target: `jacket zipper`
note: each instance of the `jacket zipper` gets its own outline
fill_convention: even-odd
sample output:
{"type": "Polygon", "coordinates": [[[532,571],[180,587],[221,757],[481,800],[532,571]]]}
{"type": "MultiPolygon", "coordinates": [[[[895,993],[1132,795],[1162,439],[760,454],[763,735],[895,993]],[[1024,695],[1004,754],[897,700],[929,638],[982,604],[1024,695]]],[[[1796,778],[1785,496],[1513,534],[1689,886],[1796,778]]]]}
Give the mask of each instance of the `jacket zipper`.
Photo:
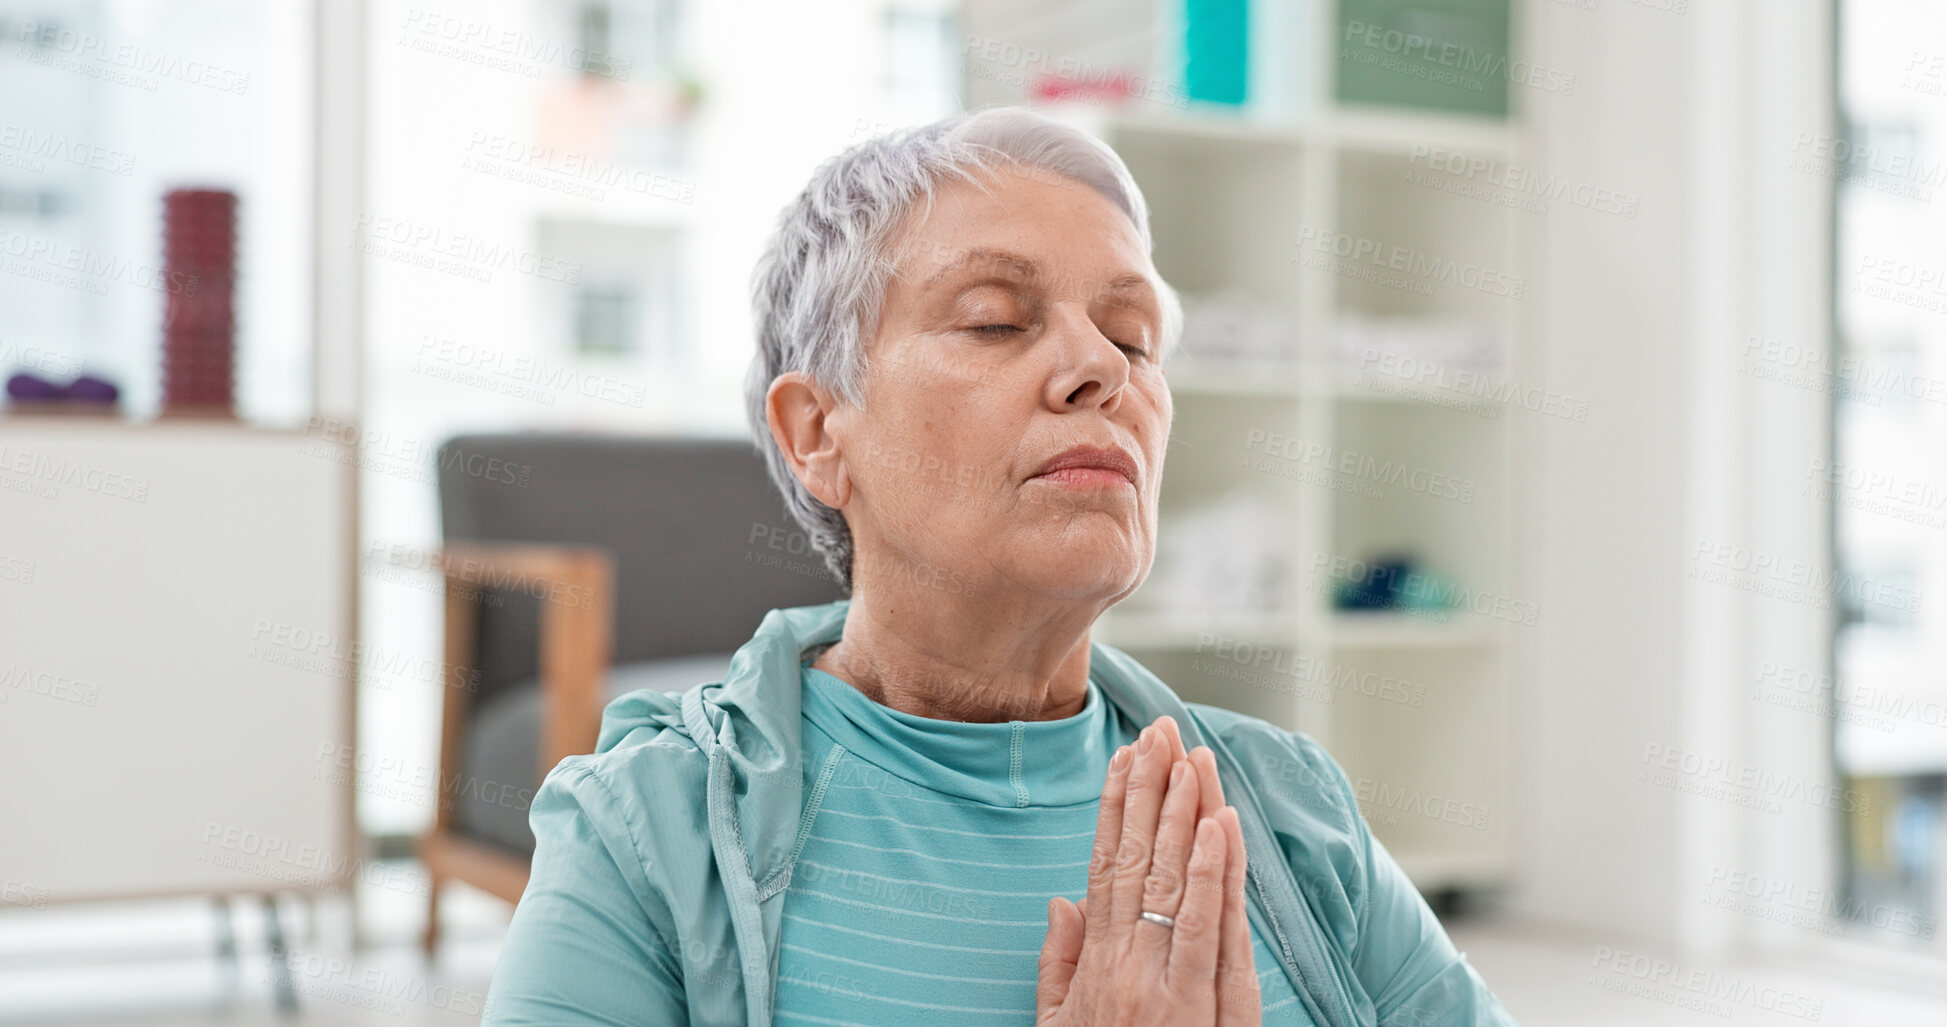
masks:
{"type": "MultiPolygon", "coordinates": [[[[1349,992],[1336,966],[1329,957],[1318,952],[1313,944],[1315,940],[1307,937],[1306,962],[1314,972],[1306,973],[1297,956],[1270,900],[1264,893],[1264,886],[1253,868],[1251,874],[1254,889],[1258,895],[1261,906],[1280,944],[1280,953],[1287,965],[1299,979],[1301,990],[1306,980],[1329,979],[1338,992],[1339,1004],[1336,1008],[1342,1016],[1350,1016],[1354,1007],[1349,992]],[[1324,964],[1324,973],[1317,972],[1318,964],[1324,964]]],[[[1327,1011],[1327,1018],[1336,1022],[1338,1018],[1327,1011]]],[[[1355,1020],[1344,1020],[1349,1027],[1357,1024],[1355,1020]]]]}
{"type": "MultiPolygon", "coordinates": [[[[1319,928],[1308,906],[1302,888],[1293,880],[1291,890],[1299,908],[1295,911],[1306,922],[1295,927],[1309,927],[1310,931],[1301,931],[1302,953],[1294,950],[1291,939],[1279,917],[1259,871],[1259,861],[1251,861],[1249,874],[1260,905],[1280,944],[1280,954],[1289,969],[1298,975],[1301,989],[1305,980],[1328,980],[1335,990],[1336,1006],[1330,1009],[1320,1008],[1330,1023],[1320,1027],[1357,1027],[1356,1008],[1349,989],[1335,962],[1321,948],[1322,942],[1316,935],[1319,928]]],[[[1244,817],[1246,807],[1231,803],[1239,809],[1241,826],[1245,826],[1247,852],[1254,834],[1261,837],[1265,858],[1281,857],[1275,840],[1254,804],[1248,804],[1250,815],[1244,817]]],[[[1239,784],[1248,783],[1227,747],[1222,747],[1223,763],[1235,769],[1239,784]]],[[[1205,734],[1202,724],[1197,724],[1199,734],[1205,734]]],[[[1209,744],[1213,740],[1206,737],[1203,744],[1209,744]]],[[[1221,747],[1212,744],[1213,752],[1221,747]]]]}

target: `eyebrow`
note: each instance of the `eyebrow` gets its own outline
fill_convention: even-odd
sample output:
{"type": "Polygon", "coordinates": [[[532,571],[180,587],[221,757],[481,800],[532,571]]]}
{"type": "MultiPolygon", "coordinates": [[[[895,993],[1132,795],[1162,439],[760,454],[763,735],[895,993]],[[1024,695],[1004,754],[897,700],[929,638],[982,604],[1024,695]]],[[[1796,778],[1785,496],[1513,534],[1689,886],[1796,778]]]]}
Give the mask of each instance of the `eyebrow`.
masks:
{"type": "Polygon", "coordinates": [[[921,283],[922,288],[930,288],[975,264],[984,263],[1004,265],[1021,278],[1031,281],[1039,281],[1042,277],[1040,266],[1028,257],[1006,251],[989,248],[976,248],[963,253],[938,269],[921,283]]]}
{"type": "MultiPolygon", "coordinates": [[[[986,263],[1006,266],[1016,277],[1031,283],[1041,282],[1046,279],[1039,264],[1027,257],[1013,252],[990,248],[976,248],[965,252],[930,275],[921,284],[921,289],[929,289],[972,265],[986,263]]],[[[1110,279],[1096,295],[1142,292],[1155,299],[1155,288],[1146,276],[1133,272],[1125,272],[1110,279]]]]}

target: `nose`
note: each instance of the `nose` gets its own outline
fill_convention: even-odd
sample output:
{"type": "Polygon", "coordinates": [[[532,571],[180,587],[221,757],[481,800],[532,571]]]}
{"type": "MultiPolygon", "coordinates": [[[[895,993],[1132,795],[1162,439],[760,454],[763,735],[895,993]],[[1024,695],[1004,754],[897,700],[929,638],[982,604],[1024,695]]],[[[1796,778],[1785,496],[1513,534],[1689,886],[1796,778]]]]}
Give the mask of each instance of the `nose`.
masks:
{"type": "Polygon", "coordinates": [[[1066,308],[1055,320],[1049,341],[1056,364],[1047,382],[1045,400],[1051,411],[1064,412],[1094,408],[1107,413],[1114,412],[1128,383],[1130,370],[1128,358],[1114,342],[1107,338],[1085,312],[1066,308]]]}

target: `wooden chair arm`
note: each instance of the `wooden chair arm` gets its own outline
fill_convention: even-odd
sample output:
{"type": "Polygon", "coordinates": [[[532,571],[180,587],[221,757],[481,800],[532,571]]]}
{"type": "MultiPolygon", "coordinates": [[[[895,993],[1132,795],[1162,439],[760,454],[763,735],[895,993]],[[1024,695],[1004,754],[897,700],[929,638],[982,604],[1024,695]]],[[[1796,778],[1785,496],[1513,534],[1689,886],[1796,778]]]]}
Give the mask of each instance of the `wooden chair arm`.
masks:
{"type": "Polygon", "coordinates": [[[440,796],[435,817],[437,832],[449,831],[453,793],[459,789],[460,754],[470,702],[478,681],[473,671],[479,595],[486,589],[514,589],[540,598],[539,653],[542,720],[538,749],[541,777],[567,756],[592,752],[598,738],[607,672],[612,657],[614,608],[612,556],[597,547],[472,541],[447,544],[439,555],[445,586],[445,689],[442,718],[440,796]]]}

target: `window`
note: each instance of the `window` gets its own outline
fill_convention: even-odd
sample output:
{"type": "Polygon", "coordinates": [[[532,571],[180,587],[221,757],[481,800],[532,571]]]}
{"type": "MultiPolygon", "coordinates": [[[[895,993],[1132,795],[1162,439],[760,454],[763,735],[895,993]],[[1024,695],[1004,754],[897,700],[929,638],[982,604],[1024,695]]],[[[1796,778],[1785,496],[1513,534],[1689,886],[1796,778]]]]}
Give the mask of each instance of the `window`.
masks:
{"type": "Polygon", "coordinates": [[[295,425],[311,414],[312,142],[312,4],[306,0],[252,3],[245,0],[71,0],[65,4],[0,0],[0,377],[23,371],[63,386],[82,372],[107,378],[120,388],[122,413],[143,420],[161,408],[163,319],[171,299],[212,299],[212,275],[187,273],[164,254],[164,195],[184,187],[235,193],[234,257],[217,261],[234,269],[234,290],[215,312],[234,346],[234,407],[249,422],[295,425]]]}
{"type": "Polygon", "coordinates": [[[1817,683],[1833,709],[1836,762],[1847,786],[1873,797],[1870,815],[1848,817],[1841,918],[1859,920],[1847,933],[1897,944],[1940,945],[1936,928],[1947,904],[1947,639],[1947,280],[1947,218],[1940,209],[1947,200],[1947,8],[1924,0],[1844,0],[1839,7],[1839,108],[1842,126],[1829,145],[1836,190],[1836,355],[1828,368],[1834,395],[1834,460],[1812,469],[1813,487],[1833,503],[1839,603],[1831,681],[1817,683]]]}
{"type": "MultiPolygon", "coordinates": [[[[366,438],[376,440],[361,466],[366,572],[361,600],[361,641],[404,662],[439,660],[440,612],[436,583],[417,557],[441,545],[430,454],[459,432],[576,431],[745,435],[742,380],[753,350],[749,278],[779,214],[818,164],[876,131],[937,118],[958,106],[946,82],[955,64],[945,3],[903,0],[896,16],[884,0],[775,6],[759,32],[725,6],[675,0],[513,0],[484,7],[459,0],[371,0],[368,20],[369,178],[365,224],[366,438]],[[931,39],[933,61],[901,49],[914,38],[931,39]]],[[[372,668],[361,680],[361,751],[406,767],[436,766],[440,692],[424,683],[372,668]]],[[[375,835],[417,834],[431,816],[431,788],[418,795],[361,795],[360,823],[375,835]]]]}

